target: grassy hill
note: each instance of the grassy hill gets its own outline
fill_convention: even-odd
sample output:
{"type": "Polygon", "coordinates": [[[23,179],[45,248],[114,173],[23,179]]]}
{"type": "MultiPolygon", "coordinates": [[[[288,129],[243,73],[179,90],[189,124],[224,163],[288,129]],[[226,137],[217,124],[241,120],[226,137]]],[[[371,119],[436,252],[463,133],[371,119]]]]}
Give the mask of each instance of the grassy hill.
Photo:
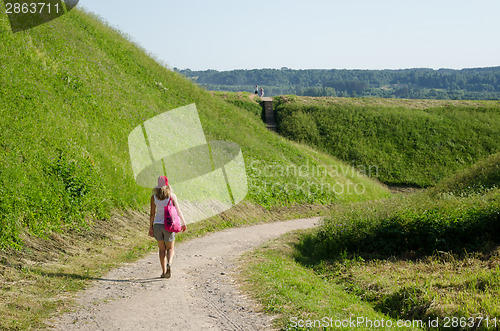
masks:
{"type": "MultiPolygon", "coordinates": [[[[499,326],[480,322],[482,318],[500,319],[500,308],[498,297],[500,286],[500,207],[499,154],[497,153],[440,182],[434,187],[408,195],[396,196],[390,199],[335,206],[319,228],[287,235],[282,238],[248,254],[243,266],[248,289],[267,311],[280,316],[275,322],[280,328],[290,327],[290,317],[299,315],[304,319],[318,319],[324,316],[333,316],[337,319],[363,317],[380,314],[378,319],[393,319],[427,323],[432,320],[445,319],[465,320],[473,316],[466,329],[496,330],[499,326]],[[347,302],[356,309],[345,308],[347,302]]],[[[441,330],[450,329],[443,322],[431,329],[441,330]]]]}
{"type": "MultiPolygon", "coordinates": [[[[335,215],[345,214],[346,220],[371,220],[376,225],[393,216],[403,215],[405,221],[421,221],[417,212],[431,210],[424,221],[443,214],[446,222],[467,220],[470,215],[493,217],[498,204],[498,189],[491,187],[477,195],[458,196],[438,193],[439,205],[436,209],[428,196],[424,205],[413,199],[414,213],[401,214],[402,201],[370,203],[364,201],[388,197],[388,190],[375,180],[353,170],[350,157],[346,164],[325,153],[303,144],[292,142],[266,130],[255,105],[243,99],[216,97],[161,65],[117,31],[100,22],[94,16],[75,9],[69,14],[49,23],[18,34],[10,34],[6,17],[0,16],[0,123],[0,266],[2,299],[0,328],[25,329],[36,326],[51,312],[64,305],[57,296],[62,290],[77,290],[87,281],[115,263],[109,250],[122,251],[129,261],[148,249],[134,244],[145,240],[130,227],[142,229],[142,214],[132,221],[128,214],[120,215],[120,222],[108,218],[113,210],[140,209],[147,203],[150,190],[135,185],[128,153],[127,138],[131,130],[148,119],[172,109],[192,103],[196,104],[208,140],[224,140],[236,142],[242,147],[249,179],[249,193],[243,204],[271,209],[277,206],[289,207],[304,204],[329,204],[337,202],[365,203],[356,207],[343,204],[336,205],[331,218],[320,231],[326,238],[319,246],[318,254],[332,252],[329,247],[338,244],[326,229],[335,229],[335,215]],[[23,239],[33,241],[29,249],[48,241],[57,242],[52,256],[64,256],[56,263],[44,257],[31,264],[20,261],[13,262],[4,256],[24,247],[23,239]],[[131,233],[130,237],[116,240],[112,230],[131,233]],[[104,238],[100,247],[88,242],[93,238],[104,238]],[[455,210],[465,210],[466,218],[458,218],[455,210]],[[65,247],[76,241],[77,248],[66,251],[65,247]],[[103,225],[99,232],[91,232],[96,223],[103,225]],[[132,247],[138,250],[123,252],[132,247]]],[[[492,151],[497,147],[495,139],[481,140],[497,133],[495,103],[481,103],[480,111],[467,118],[477,129],[484,130],[483,121],[490,118],[492,124],[487,134],[463,131],[463,135],[470,135],[470,144],[481,142],[483,147],[461,166],[487,152],[487,145],[492,151]]],[[[368,233],[387,235],[366,222],[368,233]]],[[[26,249],[25,257],[33,258],[37,251],[26,249]]],[[[209,230],[201,229],[186,234],[195,236],[209,230]]],[[[432,183],[443,174],[433,172],[432,183]]],[[[491,162],[485,160],[488,170],[491,162]]],[[[370,244],[384,243],[376,240],[370,244]]]]}
{"type": "Polygon", "coordinates": [[[367,200],[389,196],[388,190],[377,181],[355,172],[347,165],[326,154],[307,146],[292,142],[268,131],[256,112],[256,105],[232,104],[200,88],[182,76],[167,69],[120,33],[101,22],[93,15],[74,8],[69,14],[36,28],[15,34],[11,34],[6,16],[0,16],[0,199],[0,316],[0,329],[26,329],[43,327],[44,319],[55,311],[66,308],[69,292],[79,290],[93,277],[98,277],[121,262],[129,262],[147,252],[155,242],[146,236],[147,215],[140,213],[148,202],[151,190],[138,187],[134,180],[128,152],[128,136],[133,129],[148,119],[172,109],[194,103],[197,107],[207,140],[224,140],[238,143],[243,151],[249,183],[249,191],[245,201],[228,212],[209,220],[190,225],[189,232],[180,236],[178,241],[222,228],[279,218],[284,210],[289,217],[299,217],[327,207],[330,203],[367,200]]]}
{"type": "Polygon", "coordinates": [[[329,156],[303,145],[292,143],[266,130],[262,122],[254,114],[213,96],[182,76],[167,69],[117,31],[100,22],[93,16],[77,9],[58,19],[28,31],[15,34],[10,32],[6,16],[0,17],[0,67],[0,205],[0,247],[22,247],[21,234],[44,236],[53,231],[88,228],[93,219],[107,219],[113,209],[139,208],[147,203],[150,190],[138,187],[134,181],[128,153],[127,138],[132,129],[146,120],[169,110],[192,103],[196,103],[207,140],[224,140],[236,142],[242,147],[250,185],[247,201],[264,207],[296,205],[306,203],[328,204],[334,202],[371,199],[388,195],[386,190],[375,181],[350,171],[345,174],[332,173],[336,167],[348,167],[329,156]],[[363,187],[362,195],[329,189],[337,184],[363,187]],[[323,173],[316,177],[319,168],[323,173]]]}
{"type": "Polygon", "coordinates": [[[497,153],[442,181],[436,187],[407,197],[378,202],[370,202],[336,209],[317,232],[305,236],[299,246],[301,260],[307,264],[328,266],[320,272],[338,277],[337,282],[344,284],[358,295],[373,303],[376,309],[398,318],[424,320],[431,318],[449,316],[500,316],[497,296],[500,285],[499,271],[500,241],[500,183],[498,179],[499,154],[497,153]],[[376,276],[366,277],[367,273],[376,276]]]}
{"type": "Polygon", "coordinates": [[[263,111],[261,103],[261,98],[256,95],[252,93],[246,92],[215,92],[211,92],[216,96],[238,107],[246,110],[252,113],[257,117],[263,119],[263,111]]]}
{"type": "Polygon", "coordinates": [[[479,194],[485,191],[494,189],[500,187],[500,153],[496,153],[478,162],[471,167],[464,170],[442,181],[429,192],[435,194],[445,194],[462,195],[479,194]]]}
{"type": "Polygon", "coordinates": [[[450,101],[375,99],[319,98],[286,96],[277,98],[276,114],[279,132],[286,137],[315,146],[348,163],[365,168],[371,167],[377,170],[377,177],[386,184],[393,185],[428,187],[483,158],[500,150],[500,103],[496,101],[450,101]]]}

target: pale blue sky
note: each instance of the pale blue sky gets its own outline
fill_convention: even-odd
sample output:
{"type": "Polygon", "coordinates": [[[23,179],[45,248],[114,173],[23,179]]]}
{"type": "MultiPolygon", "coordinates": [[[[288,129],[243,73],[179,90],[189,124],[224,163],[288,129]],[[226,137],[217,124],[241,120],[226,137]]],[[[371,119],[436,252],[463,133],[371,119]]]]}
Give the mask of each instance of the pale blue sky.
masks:
{"type": "Polygon", "coordinates": [[[500,66],[500,0],[342,0],[286,0],[249,1],[225,0],[160,0],[142,1],[120,0],[80,0],[79,7],[83,7],[101,16],[112,25],[131,36],[133,40],[170,67],[189,68],[194,70],[215,69],[220,70],[288,67],[295,69],[323,68],[328,69],[393,69],[422,67],[431,68],[460,68],[500,66]]]}

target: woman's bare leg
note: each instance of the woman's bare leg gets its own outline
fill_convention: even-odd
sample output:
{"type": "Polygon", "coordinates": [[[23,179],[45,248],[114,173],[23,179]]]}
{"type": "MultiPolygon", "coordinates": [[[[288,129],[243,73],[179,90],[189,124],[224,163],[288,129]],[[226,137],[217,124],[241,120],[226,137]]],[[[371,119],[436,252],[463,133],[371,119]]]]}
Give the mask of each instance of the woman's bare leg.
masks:
{"type": "Polygon", "coordinates": [[[162,269],[162,273],[165,274],[166,272],[166,246],[164,241],[158,241],[159,253],[160,264],[162,269]]]}
{"type": "Polygon", "coordinates": [[[174,241],[170,242],[165,242],[166,251],[166,255],[167,263],[170,265],[172,262],[174,255],[175,251],[174,250],[174,241]]]}

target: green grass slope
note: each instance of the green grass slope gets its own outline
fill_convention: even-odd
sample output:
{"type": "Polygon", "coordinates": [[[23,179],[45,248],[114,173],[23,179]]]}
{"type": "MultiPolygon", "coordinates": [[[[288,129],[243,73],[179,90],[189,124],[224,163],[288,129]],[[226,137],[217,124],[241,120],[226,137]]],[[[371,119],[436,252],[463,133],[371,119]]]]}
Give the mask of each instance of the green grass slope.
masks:
{"type": "Polygon", "coordinates": [[[11,34],[6,16],[0,16],[0,68],[0,247],[22,247],[21,233],[45,237],[50,232],[88,227],[94,218],[107,218],[112,209],[139,208],[147,203],[150,190],[138,187],[134,181],[128,153],[127,138],[132,129],[146,120],[169,110],[192,103],[196,104],[208,140],[223,140],[236,142],[242,147],[250,184],[247,201],[267,207],[278,205],[285,206],[306,203],[327,203],[378,198],[387,195],[387,190],[372,179],[360,176],[338,161],[309,147],[293,143],[267,131],[261,121],[252,114],[213,96],[181,76],[167,69],[118,32],[97,20],[94,16],[74,9],[63,17],[28,31],[11,34]],[[343,187],[358,189],[349,193],[343,187]]]}
{"type": "Polygon", "coordinates": [[[261,98],[254,94],[247,92],[216,92],[212,91],[213,94],[229,103],[234,105],[240,108],[244,109],[260,118],[263,118],[263,111],[261,103],[261,98]]]}
{"type": "Polygon", "coordinates": [[[498,153],[478,162],[462,172],[441,181],[436,187],[405,197],[339,207],[314,234],[306,239],[302,247],[305,254],[317,260],[326,259],[338,259],[343,254],[358,254],[366,258],[398,256],[407,256],[420,257],[439,251],[461,254],[469,252],[487,252],[500,244],[500,193],[498,173],[498,153]]]}
{"type": "Polygon", "coordinates": [[[464,170],[442,181],[429,192],[434,193],[450,193],[456,195],[467,195],[481,193],[485,191],[500,187],[500,153],[496,153],[478,162],[471,167],[464,170]]]}
{"type": "MultiPolygon", "coordinates": [[[[304,265],[313,268],[323,277],[343,286],[346,291],[372,304],[375,310],[399,319],[428,321],[434,319],[477,317],[495,319],[500,318],[500,307],[498,299],[500,284],[500,195],[498,176],[498,154],[495,154],[440,182],[436,187],[407,196],[401,196],[380,201],[338,206],[320,227],[302,236],[296,247],[295,257],[304,265]]],[[[498,326],[475,320],[470,329],[497,330],[498,326]]],[[[436,330],[444,330],[447,326],[441,325],[436,330]]]]}
{"type": "Polygon", "coordinates": [[[448,101],[334,98],[313,98],[287,96],[277,98],[276,115],[280,133],[286,137],[315,146],[355,166],[376,169],[377,177],[383,182],[390,185],[404,185],[424,187],[435,185],[438,181],[455,173],[481,159],[500,150],[500,103],[496,101],[448,101]]]}

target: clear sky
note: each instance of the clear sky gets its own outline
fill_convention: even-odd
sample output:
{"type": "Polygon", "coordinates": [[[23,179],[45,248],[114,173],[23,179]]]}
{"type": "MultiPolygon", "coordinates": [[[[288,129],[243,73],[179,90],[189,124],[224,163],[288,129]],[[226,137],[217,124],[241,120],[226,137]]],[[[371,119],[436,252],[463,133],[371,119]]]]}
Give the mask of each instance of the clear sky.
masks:
{"type": "Polygon", "coordinates": [[[172,68],[199,70],[212,69],[220,70],[288,67],[295,69],[345,69],[460,68],[500,66],[500,0],[277,0],[255,1],[225,0],[160,0],[142,1],[120,0],[80,0],[79,6],[99,15],[112,25],[131,36],[133,40],[172,68]]]}

